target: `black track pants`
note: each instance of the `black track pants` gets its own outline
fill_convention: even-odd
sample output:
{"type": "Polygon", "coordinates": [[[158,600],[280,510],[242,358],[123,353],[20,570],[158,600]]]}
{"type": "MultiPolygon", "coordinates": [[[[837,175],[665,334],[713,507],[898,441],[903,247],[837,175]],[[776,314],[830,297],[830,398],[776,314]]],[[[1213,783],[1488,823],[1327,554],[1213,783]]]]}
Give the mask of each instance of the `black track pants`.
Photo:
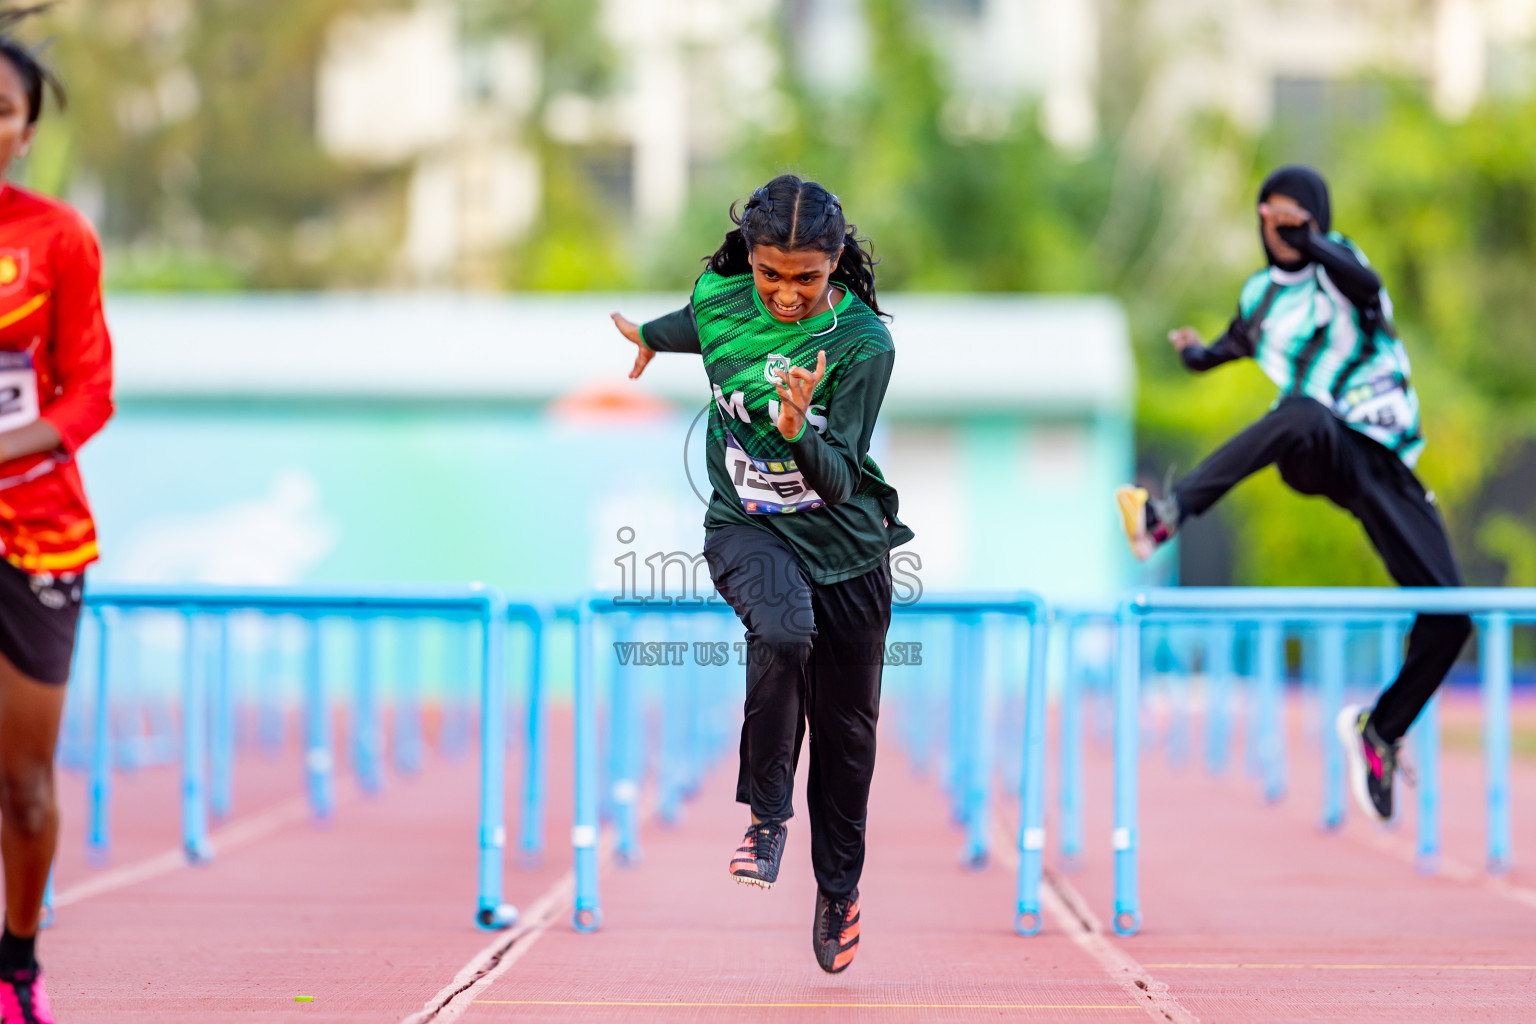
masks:
{"type": "Polygon", "coordinates": [[[748,650],[744,725],[742,730],[737,798],[762,820],[791,817],[794,774],[807,724],[811,735],[807,797],[813,868],[819,887],[832,898],[847,895],[855,888],[862,872],[868,795],[875,761],[883,647],[891,616],[891,574],[888,561],[860,577],[829,585],[813,584],[789,548],[768,531],[749,526],[728,526],[709,533],[704,550],[714,584],[745,625],[748,650]]]}
{"type": "MultiPolygon", "coordinates": [[[[1286,483],[1301,494],[1324,496],[1357,518],[1397,584],[1410,587],[1461,586],[1461,577],[1441,518],[1416,476],[1388,449],[1339,421],[1325,406],[1309,398],[1295,397],[1282,400],[1272,411],[1221,447],[1173,488],[1183,518],[1200,515],[1242,479],[1274,463],[1286,483]]],[[[1412,628],[1404,663],[1395,681],[1379,698],[1371,720],[1383,740],[1395,741],[1405,734],[1456,659],[1471,630],[1470,618],[1463,615],[1420,615],[1412,628]]]]}

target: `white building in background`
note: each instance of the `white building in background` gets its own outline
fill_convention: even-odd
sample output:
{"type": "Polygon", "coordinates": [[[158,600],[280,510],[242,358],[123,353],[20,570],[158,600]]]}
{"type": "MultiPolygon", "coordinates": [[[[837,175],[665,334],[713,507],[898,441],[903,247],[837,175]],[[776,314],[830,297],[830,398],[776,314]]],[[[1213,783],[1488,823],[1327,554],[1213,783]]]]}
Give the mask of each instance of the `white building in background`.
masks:
{"type": "Polygon", "coordinates": [[[648,226],[669,227],[685,209],[692,165],[723,152],[738,132],[751,130],[775,109],[770,97],[779,65],[769,34],[777,0],[604,0],[601,29],[619,63],[616,89],[605,95],[568,92],[545,97],[539,54],[530,41],[513,36],[469,40],[461,30],[460,7],[452,0],[420,0],[412,11],[341,18],[332,28],[318,73],[317,128],[323,146],[336,157],[370,166],[411,166],[402,265],[407,277],[426,284],[488,285],[496,280],[495,264],[500,252],[534,225],[543,196],[542,169],[531,144],[538,127],[554,143],[604,152],[602,178],[620,207],[648,226]],[[531,123],[542,109],[543,125],[531,123]]]}
{"type": "MultiPolygon", "coordinates": [[[[683,212],[696,168],[717,159],[742,135],[768,126],[785,108],[774,99],[781,72],[777,32],[789,33],[791,73],[830,98],[856,90],[869,74],[871,37],[861,0],[603,0],[600,27],[617,63],[616,85],[604,95],[570,92],[545,97],[539,53],[526,39],[465,40],[456,0],[420,0],[408,12],[344,18],[334,25],[318,73],[318,132],[330,153],[362,164],[411,167],[402,271],[411,280],[430,284],[491,285],[500,253],[536,222],[543,195],[542,167],[530,141],[536,134],[591,153],[615,205],[647,228],[666,228],[683,212]]],[[[1527,92],[1535,82],[1536,0],[910,0],[940,55],[952,90],[944,115],[948,131],[982,139],[1003,132],[1021,101],[1035,102],[1045,136],[1071,152],[1096,141],[1103,55],[1110,43],[1133,50],[1148,72],[1129,130],[1132,144],[1155,150],[1192,114],[1215,109],[1256,131],[1278,118],[1306,118],[1352,102],[1349,82],[1376,70],[1422,79],[1446,116],[1462,117],[1488,92],[1527,92]]]]}
{"type": "MultiPolygon", "coordinates": [[[[978,137],[996,136],[1011,124],[1011,115],[1021,101],[1038,102],[1042,129],[1054,143],[1072,151],[1086,148],[1096,140],[1099,43],[1099,4],[1092,0],[910,0],[943,63],[952,94],[945,112],[946,127],[957,134],[978,137]]],[[[863,14],[864,0],[781,0],[794,37],[797,72],[813,86],[832,95],[856,90],[869,66],[870,37],[863,14]]]]}
{"type": "Polygon", "coordinates": [[[368,165],[411,167],[402,262],[411,279],[430,284],[489,284],[495,280],[495,264],[505,244],[532,226],[538,213],[542,187],[540,162],[525,141],[524,121],[533,112],[540,86],[537,58],[531,47],[514,37],[469,44],[461,35],[456,4],[427,0],[408,12],[342,18],[332,27],[317,76],[317,129],[323,146],[336,157],[368,165]]]}
{"type": "MultiPolygon", "coordinates": [[[[420,0],[412,11],[343,18],[333,26],[318,74],[318,131],[324,148],[340,158],[372,166],[410,165],[406,238],[400,260],[404,276],[421,283],[474,285],[494,282],[496,255],[534,224],[544,191],[540,164],[529,144],[532,117],[542,108],[543,132],[552,142],[604,153],[601,177],[618,205],[644,226],[666,228],[685,210],[694,169],[723,155],[740,135],[768,127],[785,107],[774,99],[780,72],[779,26],[793,38],[794,72],[829,95],[857,88],[869,62],[861,0],[604,0],[600,27],[618,62],[617,86],[606,96],[572,92],[549,96],[543,104],[539,54],[523,39],[467,42],[460,30],[458,5],[451,0],[420,0]]],[[[985,137],[1001,129],[1019,98],[1038,97],[1048,136],[1067,148],[1082,148],[1095,139],[1096,18],[1092,0],[917,0],[950,70],[955,93],[945,120],[958,133],[985,137]]]]}
{"type": "Polygon", "coordinates": [[[1165,126],[1183,112],[1219,109],[1247,128],[1262,129],[1278,117],[1307,116],[1309,107],[1348,102],[1347,84],[1373,72],[1400,75],[1423,82],[1441,114],[1454,120],[1466,116],[1486,94],[1527,93],[1535,83],[1531,55],[1536,36],[1536,0],[1145,0],[1138,29],[1155,70],[1143,100],[1147,121],[1165,126]]]}

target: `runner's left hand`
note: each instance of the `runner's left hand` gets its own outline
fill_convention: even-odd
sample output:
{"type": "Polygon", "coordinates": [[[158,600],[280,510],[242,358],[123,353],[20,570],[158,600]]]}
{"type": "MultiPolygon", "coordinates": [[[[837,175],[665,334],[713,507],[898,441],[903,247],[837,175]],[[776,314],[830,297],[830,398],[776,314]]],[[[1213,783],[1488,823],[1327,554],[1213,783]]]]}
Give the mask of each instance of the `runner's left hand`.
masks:
{"type": "Polygon", "coordinates": [[[780,408],[777,424],[780,433],[787,439],[796,437],[803,428],[813,393],[826,373],[826,354],[824,350],[818,352],[817,366],[814,372],[800,367],[792,367],[787,371],[780,370],[776,371],[780,381],[774,385],[780,400],[780,408]]]}

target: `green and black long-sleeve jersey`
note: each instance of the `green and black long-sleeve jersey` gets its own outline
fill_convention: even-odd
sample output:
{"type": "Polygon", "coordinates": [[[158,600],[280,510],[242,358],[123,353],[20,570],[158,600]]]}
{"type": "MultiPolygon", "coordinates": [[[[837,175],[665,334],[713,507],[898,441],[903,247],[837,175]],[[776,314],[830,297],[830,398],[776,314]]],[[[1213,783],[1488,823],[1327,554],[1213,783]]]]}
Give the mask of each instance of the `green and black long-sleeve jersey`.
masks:
{"type": "Polygon", "coordinates": [[[910,541],[914,534],[897,518],[899,498],[867,451],[894,363],[894,346],[887,328],[869,307],[847,290],[834,310],[788,325],[772,317],[764,307],[750,275],[723,277],[708,271],[697,282],[689,306],[642,325],[642,341],[654,351],[701,353],[713,395],[709,416],[707,463],[712,492],[704,524],[707,531],[730,525],[748,525],[774,532],[794,551],[814,583],[829,584],[860,576],[877,566],[891,548],[910,541]],[[777,430],[776,370],[797,366],[813,370],[824,349],[828,367],[812,398],[805,429],[791,441],[777,430]]]}

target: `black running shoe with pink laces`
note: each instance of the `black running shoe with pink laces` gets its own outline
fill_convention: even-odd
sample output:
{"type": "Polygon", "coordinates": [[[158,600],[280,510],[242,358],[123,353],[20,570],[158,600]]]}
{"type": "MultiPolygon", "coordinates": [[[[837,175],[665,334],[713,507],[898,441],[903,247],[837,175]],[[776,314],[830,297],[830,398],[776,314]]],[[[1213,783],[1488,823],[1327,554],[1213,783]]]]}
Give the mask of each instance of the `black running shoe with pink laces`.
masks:
{"type": "Polygon", "coordinates": [[[776,882],[781,858],[787,834],[787,826],[782,822],[770,820],[752,824],[747,829],[742,843],[733,856],[730,866],[730,874],[738,882],[770,889],[776,882]]]}
{"type": "Polygon", "coordinates": [[[825,972],[833,974],[840,973],[850,965],[856,954],[860,935],[860,907],[857,889],[845,897],[833,898],[827,896],[818,888],[816,911],[813,927],[813,948],[819,965],[825,972]]]}

